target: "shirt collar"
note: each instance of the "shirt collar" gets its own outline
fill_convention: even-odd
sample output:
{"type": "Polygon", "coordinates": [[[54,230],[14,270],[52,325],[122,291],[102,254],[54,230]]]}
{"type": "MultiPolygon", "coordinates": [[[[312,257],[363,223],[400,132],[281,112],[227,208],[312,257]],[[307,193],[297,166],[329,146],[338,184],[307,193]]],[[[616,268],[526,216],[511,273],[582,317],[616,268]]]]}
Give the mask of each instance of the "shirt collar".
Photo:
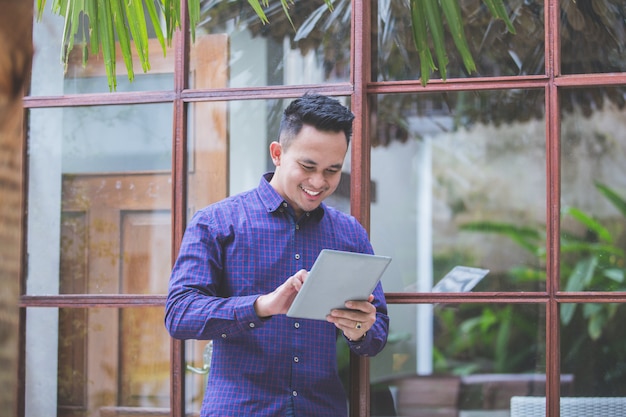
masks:
{"type": "MultiPolygon", "coordinates": [[[[268,212],[273,212],[279,209],[285,201],[281,195],[269,184],[274,174],[273,172],[268,172],[262,176],[258,189],[259,196],[263,204],[268,212]]],[[[323,217],[325,209],[325,204],[321,203],[316,209],[309,213],[307,215],[315,219],[320,219],[323,217]]]]}

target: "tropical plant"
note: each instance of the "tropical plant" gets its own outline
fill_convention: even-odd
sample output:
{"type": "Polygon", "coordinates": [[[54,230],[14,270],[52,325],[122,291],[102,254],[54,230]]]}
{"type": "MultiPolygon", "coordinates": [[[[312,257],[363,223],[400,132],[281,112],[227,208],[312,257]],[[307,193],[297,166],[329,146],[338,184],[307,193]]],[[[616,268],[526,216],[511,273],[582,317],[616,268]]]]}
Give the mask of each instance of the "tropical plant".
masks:
{"type": "MultiPolygon", "coordinates": [[[[130,82],[134,79],[131,46],[133,40],[144,73],[150,70],[148,47],[148,28],[151,24],[165,54],[166,48],[171,42],[175,30],[181,27],[181,0],[52,0],[52,11],[65,19],[62,45],[61,62],[66,66],[71,52],[77,43],[82,47],[84,63],[91,54],[102,53],[110,90],[114,91],[117,85],[115,68],[117,60],[115,42],[119,42],[130,82]]],[[[448,55],[445,40],[445,27],[453,40],[468,73],[474,72],[476,67],[468,44],[458,0],[409,0],[414,40],[419,56],[422,84],[426,86],[432,71],[438,70],[444,80],[447,76],[448,55]]],[[[482,0],[494,18],[503,20],[512,34],[515,30],[504,5],[504,0],[482,0]]],[[[195,28],[199,20],[202,0],[187,0],[191,33],[195,38],[195,28]]],[[[270,6],[269,0],[247,0],[263,25],[270,23],[265,10],[270,6]]],[[[289,9],[289,5],[295,5],[296,1],[280,0],[283,11],[295,32],[289,9]]],[[[37,0],[37,9],[39,18],[44,11],[46,0],[37,0]]],[[[333,0],[324,0],[328,13],[334,9],[333,0]]],[[[214,6],[220,0],[209,2],[214,6]]]]}
{"type": "MultiPolygon", "coordinates": [[[[625,266],[625,252],[618,241],[625,229],[614,227],[610,228],[605,226],[591,215],[576,207],[562,207],[562,223],[572,222],[571,228],[562,227],[560,244],[561,250],[561,289],[570,292],[595,290],[606,291],[626,291],[625,266]],[[571,230],[583,230],[577,234],[571,230]]],[[[494,233],[508,237],[522,248],[538,258],[540,267],[516,267],[509,271],[510,276],[519,281],[542,281],[546,278],[543,268],[546,259],[544,226],[533,227],[493,222],[472,222],[461,226],[461,230],[488,233],[494,233]]],[[[599,338],[606,321],[614,316],[614,305],[608,304],[598,311],[595,307],[586,307],[585,316],[589,319],[588,335],[593,339],[599,338]]],[[[614,190],[602,183],[595,183],[596,190],[611,203],[626,220],[626,198],[621,196],[614,190]]],[[[568,325],[573,317],[577,304],[564,304],[561,310],[561,320],[564,325],[568,325]]]]}
{"type": "MultiPolygon", "coordinates": [[[[580,379],[594,381],[594,387],[585,387],[587,395],[593,391],[623,395],[626,388],[626,356],[621,345],[621,319],[624,313],[624,305],[617,303],[562,303],[560,308],[562,359],[562,369],[579,373],[580,379]],[[581,325],[586,326],[586,331],[580,332],[581,325]],[[590,360],[579,361],[582,356],[590,360]]],[[[612,222],[609,226],[583,210],[573,207],[562,207],[561,254],[561,290],[570,292],[589,291],[626,291],[626,255],[623,248],[626,237],[626,221],[612,222]]],[[[505,236],[536,257],[536,266],[513,267],[508,272],[508,278],[519,285],[529,284],[543,285],[545,278],[546,245],[545,226],[522,226],[488,221],[467,223],[461,226],[461,230],[505,236]]],[[[493,321],[492,306],[486,306],[487,310],[464,315],[465,321],[454,325],[465,329],[466,335],[458,335],[464,340],[481,340],[490,334],[495,343],[495,351],[489,354],[501,359],[503,337],[511,338],[523,328],[524,317],[518,316],[516,325],[512,328],[510,317],[493,321]]],[[[626,219],[626,198],[605,184],[595,183],[596,190],[626,219]]],[[[471,346],[465,346],[447,354],[462,356],[471,346]]],[[[528,323],[536,323],[537,317],[532,315],[525,318],[528,323]]],[[[444,322],[447,316],[440,314],[444,322]]]]}
{"type": "Polygon", "coordinates": [[[536,326],[539,319],[538,309],[530,305],[519,306],[496,304],[491,305],[473,304],[464,304],[457,306],[438,304],[434,310],[436,339],[433,354],[434,372],[445,374],[464,375],[479,373],[516,373],[534,371],[538,354],[542,349],[541,340],[537,340],[536,326]]]}

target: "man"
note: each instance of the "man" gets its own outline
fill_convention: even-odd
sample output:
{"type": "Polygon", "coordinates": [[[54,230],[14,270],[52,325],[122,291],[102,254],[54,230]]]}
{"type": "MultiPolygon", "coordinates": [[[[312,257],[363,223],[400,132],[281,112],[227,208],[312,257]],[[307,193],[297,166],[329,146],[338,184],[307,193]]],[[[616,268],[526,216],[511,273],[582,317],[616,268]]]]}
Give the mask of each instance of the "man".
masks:
{"type": "Polygon", "coordinates": [[[213,340],[213,358],[201,416],[293,416],[300,417],[347,416],[346,396],[337,373],[336,337],[345,337],[352,351],[362,355],[376,355],[386,344],[389,320],[383,292],[380,283],[368,300],[346,302],[347,309],[333,310],[326,321],[289,318],[285,315],[319,253],[324,248],[372,254],[373,250],[363,227],[352,217],[322,203],[337,189],[352,130],[353,114],[336,100],[322,95],[307,94],[288,105],[281,122],[278,142],[271,143],[269,150],[276,172],[264,175],[257,188],[226,199],[197,212],[187,227],[178,258],[172,272],[166,305],[165,324],[173,338],[213,340]]]}

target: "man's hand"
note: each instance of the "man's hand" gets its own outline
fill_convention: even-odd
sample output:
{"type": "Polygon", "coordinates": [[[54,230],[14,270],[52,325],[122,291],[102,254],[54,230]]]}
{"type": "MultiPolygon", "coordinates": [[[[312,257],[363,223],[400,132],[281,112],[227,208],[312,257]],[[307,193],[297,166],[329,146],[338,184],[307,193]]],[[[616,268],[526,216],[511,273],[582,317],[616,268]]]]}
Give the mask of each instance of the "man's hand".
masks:
{"type": "Polygon", "coordinates": [[[376,320],[376,308],[372,303],[374,296],[370,295],[367,301],[348,301],[345,305],[348,310],[338,309],[331,310],[331,315],[327,316],[327,321],[334,323],[337,328],[343,331],[344,335],[352,341],[357,341],[363,338],[365,334],[374,324],[376,320]]]}
{"type": "Polygon", "coordinates": [[[255,311],[260,318],[268,317],[278,314],[286,314],[296,295],[301,288],[305,279],[308,275],[308,272],[304,269],[302,269],[288,279],[271,293],[259,296],[254,305],[255,311]]]}

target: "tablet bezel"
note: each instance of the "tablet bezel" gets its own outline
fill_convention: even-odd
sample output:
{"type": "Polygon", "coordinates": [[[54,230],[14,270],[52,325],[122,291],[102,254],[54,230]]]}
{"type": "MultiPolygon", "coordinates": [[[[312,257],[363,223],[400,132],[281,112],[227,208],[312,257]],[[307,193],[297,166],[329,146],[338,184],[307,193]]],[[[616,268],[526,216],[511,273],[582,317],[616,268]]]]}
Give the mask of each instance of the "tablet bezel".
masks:
{"type": "Polygon", "coordinates": [[[369,296],[374,290],[390,262],[392,257],[325,249],[320,252],[303,285],[294,300],[287,313],[287,317],[325,320],[331,310],[337,308],[345,308],[345,302],[351,300],[367,300],[369,296]]]}

